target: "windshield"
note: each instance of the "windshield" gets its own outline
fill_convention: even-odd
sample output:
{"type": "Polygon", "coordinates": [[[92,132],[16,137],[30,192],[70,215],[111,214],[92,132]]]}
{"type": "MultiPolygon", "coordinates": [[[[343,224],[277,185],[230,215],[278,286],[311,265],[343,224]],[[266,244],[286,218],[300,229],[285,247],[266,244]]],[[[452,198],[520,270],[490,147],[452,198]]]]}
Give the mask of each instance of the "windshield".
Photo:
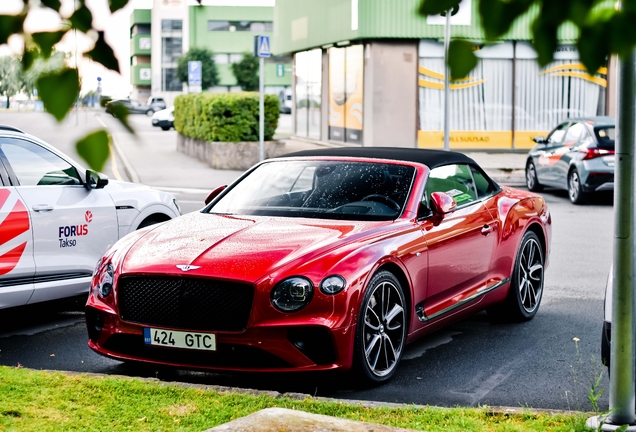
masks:
{"type": "Polygon", "coordinates": [[[394,164],[355,162],[317,161],[273,161],[259,166],[253,171],[209,209],[209,213],[319,218],[357,220],[392,220],[400,215],[407,199],[416,168],[394,164]]]}
{"type": "Polygon", "coordinates": [[[614,149],[615,145],[615,126],[606,126],[604,127],[598,127],[594,129],[598,140],[599,146],[600,147],[608,149],[614,149]]]}

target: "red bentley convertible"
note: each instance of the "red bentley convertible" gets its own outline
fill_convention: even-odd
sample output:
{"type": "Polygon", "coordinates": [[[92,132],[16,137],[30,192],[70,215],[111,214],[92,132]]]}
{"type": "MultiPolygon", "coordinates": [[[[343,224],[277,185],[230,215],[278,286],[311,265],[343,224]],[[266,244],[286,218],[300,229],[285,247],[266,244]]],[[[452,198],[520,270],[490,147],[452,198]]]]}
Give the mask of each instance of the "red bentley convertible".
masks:
{"type": "Polygon", "coordinates": [[[197,369],[235,371],[296,371],[354,369],[370,382],[381,383],[393,376],[406,344],[426,334],[483,309],[499,318],[530,320],[539,309],[550,246],[551,216],[540,195],[496,185],[473,160],[459,153],[416,149],[376,148],[337,148],[302,152],[259,163],[230,186],[212,191],[203,210],[132,233],[118,242],[102,257],[95,270],[86,312],[90,348],[105,356],[125,361],[137,361],[197,369]]]}

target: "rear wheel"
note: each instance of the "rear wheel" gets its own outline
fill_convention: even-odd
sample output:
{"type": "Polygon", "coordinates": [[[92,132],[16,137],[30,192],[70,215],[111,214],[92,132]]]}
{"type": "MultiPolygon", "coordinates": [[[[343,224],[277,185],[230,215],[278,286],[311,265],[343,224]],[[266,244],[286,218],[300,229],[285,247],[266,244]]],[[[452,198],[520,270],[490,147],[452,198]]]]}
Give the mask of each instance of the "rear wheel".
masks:
{"type": "Polygon", "coordinates": [[[541,191],[543,188],[539,182],[537,177],[536,168],[532,161],[528,161],[526,168],[526,183],[528,190],[535,192],[541,191]]]}
{"type": "Polygon", "coordinates": [[[161,128],[163,131],[167,131],[170,130],[171,127],[169,126],[161,126],[161,128]]]}
{"type": "Polygon", "coordinates": [[[381,271],[374,275],[369,284],[360,307],[355,342],[355,366],[361,376],[367,383],[380,384],[387,382],[393,375],[401,358],[405,344],[407,331],[407,319],[405,298],[401,285],[395,276],[387,271],[381,271]]]}
{"type": "Polygon", "coordinates": [[[570,171],[568,178],[568,194],[570,201],[574,204],[584,204],[586,201],[586,196],[582,189],[581,181],[580,176],[577,169],[575,168],[570,171]]]}
{"type": "Polygon", "coordinates": [[[531,231],[527,231],[523,237],[516,258],[508,296],[504,302],[488,309],[488,314],[495,319],[510,321],[526,321],[532,319],[537,312],[542,298],[544,279],[544,253],[538,235],[531,231]]]}
{"type": "Polygon", "coordinates": [[[154,114],[154,110],[150,109],[146,111],[146,115],[148,116],[152,116],[154,114]]]}

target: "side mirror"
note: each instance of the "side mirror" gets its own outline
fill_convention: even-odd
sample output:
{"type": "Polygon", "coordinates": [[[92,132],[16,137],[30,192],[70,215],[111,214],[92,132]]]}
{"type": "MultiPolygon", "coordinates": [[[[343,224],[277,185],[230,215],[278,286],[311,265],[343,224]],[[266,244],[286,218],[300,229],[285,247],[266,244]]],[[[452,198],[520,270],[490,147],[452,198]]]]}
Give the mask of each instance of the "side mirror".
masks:
{"type": "Polygon", "coordinates": [[[457,205],[455,201],[451,196],[446,193],[442,192],[433,192],[431,195],[431,205],[433,213],[437,216],[443,216],[455,210],[457,205]]]}
{"type": "Polygon", "coordinates": [[[208,204],[218,196],[227,186],[228,185],[223,185],[216,188],[210,192],[204,201],[206,205],[208,204]]]}
{"type": "Polygon", "coordinates": [[[109,180],[107,176],[105,175],[89,169],[86,172],[86,187],[89,189],[99,189],[104,188],[108,184],[109,180]]]}
{"type": "Polygon", "coordinates": [[[546,137],[541,136],[537,136],[532,138],[533,141],[538,144],[546,144],[547,142],[545,138],[546,137]]]}

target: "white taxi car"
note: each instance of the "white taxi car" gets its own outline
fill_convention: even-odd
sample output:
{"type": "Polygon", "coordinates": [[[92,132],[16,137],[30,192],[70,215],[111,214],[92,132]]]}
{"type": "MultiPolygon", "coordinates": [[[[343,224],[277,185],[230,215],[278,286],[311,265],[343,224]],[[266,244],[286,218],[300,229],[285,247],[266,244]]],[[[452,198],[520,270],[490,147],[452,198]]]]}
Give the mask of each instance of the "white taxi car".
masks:
{"type": "Polygon", "coordinates": [[[93,269],[101,255],[120,238],[137,229],[180,216],[180,210],[173,195],[143,185],[109,180],[105,175],[84,168],[53,147],[13,127],[0,125],[0,309],[79,295],[88,292],[93,269]]]}

